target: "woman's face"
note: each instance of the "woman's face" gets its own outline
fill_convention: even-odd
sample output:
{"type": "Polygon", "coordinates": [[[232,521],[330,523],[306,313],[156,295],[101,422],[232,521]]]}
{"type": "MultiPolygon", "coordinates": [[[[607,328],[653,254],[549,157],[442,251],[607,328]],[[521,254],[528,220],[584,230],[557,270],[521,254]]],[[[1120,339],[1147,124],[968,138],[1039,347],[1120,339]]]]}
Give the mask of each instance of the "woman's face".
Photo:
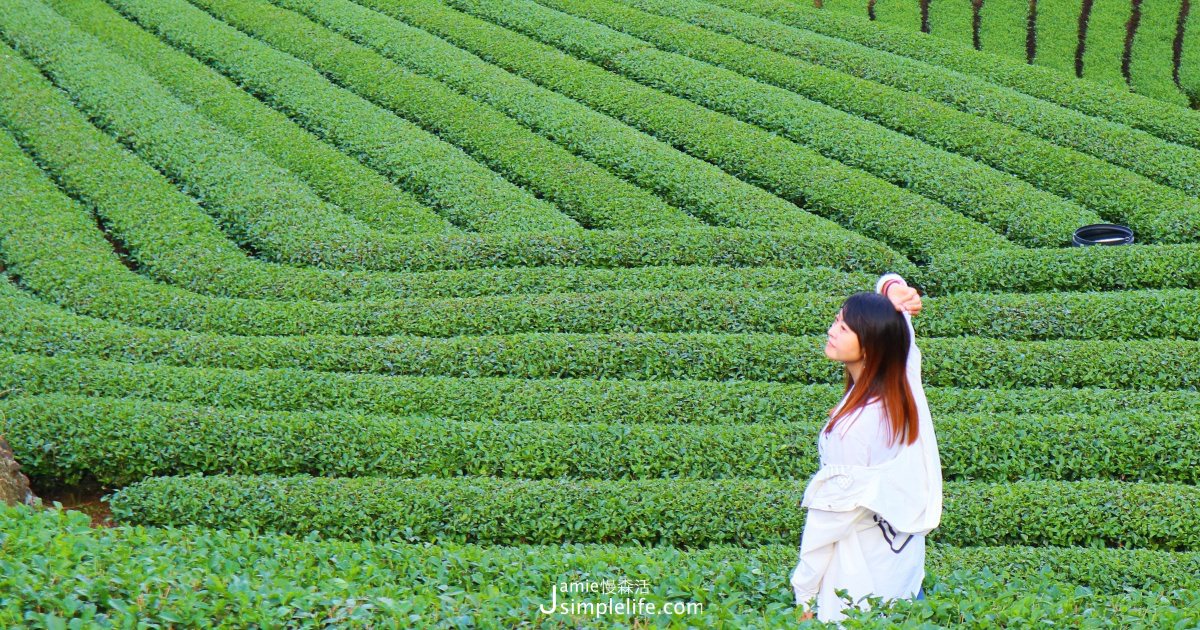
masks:
{"type": "Polygon", "coordinates": [[[842,312],[840,309],[828,331],[829,338],[824,350],[827,357],[833,360],[841,362],[854,362],[862,359],[862,354],[857,334],[846,325],[842,318],[842,312]]]}

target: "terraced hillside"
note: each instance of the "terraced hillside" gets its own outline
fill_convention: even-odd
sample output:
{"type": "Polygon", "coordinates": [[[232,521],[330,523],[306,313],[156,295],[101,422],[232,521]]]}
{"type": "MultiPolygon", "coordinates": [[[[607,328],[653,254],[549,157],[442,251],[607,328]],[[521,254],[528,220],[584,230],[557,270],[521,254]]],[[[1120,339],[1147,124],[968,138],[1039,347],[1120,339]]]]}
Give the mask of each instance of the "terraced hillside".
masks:
{"type": "Polygon", "coordinates": [[[0,522],[0,626],[131,625],[135,617],[166,625],[439,627],[623,624],[777,626],[797,620],[789,584],[805,516],[798,502],[817,465],[816,433],[842,393],[842,367],[822,354],[827,327],[844,299],[894,270],[926,296],[915,326],[946,479],[944,520],[930,537],[925,600],[857,614],[868,625],[1085,625],[1191,627],[1200,621],[1200,112],[1129,92],[783,0],[5,0],[0,6],[0,432],[40,489],[101,488],[117,526],[95,528],[79,513],[6,508],[0,522]],[[616,596],[703,607],[683,614],[545,614],[554,585],[582,580],[641,587],[616,596]],[[1072,247],[1075,228],[1111,221],[1134,229],[1134,245],[1072,247]]]}
{"type": "MultiPolygon", "coordinates": [[[[812,6],[850,17],[852,21],[870,20],[896,31],[884,37],[906,37],[905,30],[931,34],[961,48],[972,48],[1130,90],[1155,99],[1200,108],[1200,11],[1193,10],[1192,0],[1118,0],[1106,3],[1089,0],[813,0],[812,6]]],[[[736,0],[725,4],[754,11],[773,10],[780,3],[736,0]]],[[[673,5],[669,0],[649,0],[658,5],[673,5]]]]}

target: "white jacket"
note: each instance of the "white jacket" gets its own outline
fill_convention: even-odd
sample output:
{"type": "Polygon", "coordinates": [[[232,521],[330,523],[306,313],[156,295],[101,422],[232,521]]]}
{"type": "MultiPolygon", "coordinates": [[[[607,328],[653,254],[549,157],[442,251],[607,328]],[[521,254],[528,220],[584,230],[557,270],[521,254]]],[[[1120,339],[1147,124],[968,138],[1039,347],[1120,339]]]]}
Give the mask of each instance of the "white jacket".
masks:
{"type": "MultiPolygon", "coordinates": [[[[841,612],[846,603],[835,595],[836,589],[847,589],[856,602],[868,594],[889,598],[914,596],[924,577],[924,537],[940,523],[942,508],[942,474],[936,438],[921,379],[921,356],[916,344],[910,314],[903,312],[911,337],[906,373],[918,412],[919,428],[917,442],[897,448],[882,444],[888,433],[880,427],[883,409],[878,401],[840,421],[838,427],[854,418],[853,437],[828,450],[837,455],[827,462],[823,448],[821,467],[807,485],[801,505],[808,508],[798,564],[790,577],[798,606],[808,611],[815,596],[818,620],[835,622],[845,616],[841,612]],[[881,454],[888,456],[893,452],[897,454],[879,464],[881,454]]],[[[878,278],[876,293],[888,279],[897,279],[907,286],[901,275],[888,273],[878,278]]],[[[832,436],[818,439],[842,439],[836,427],[832,436]]]]}

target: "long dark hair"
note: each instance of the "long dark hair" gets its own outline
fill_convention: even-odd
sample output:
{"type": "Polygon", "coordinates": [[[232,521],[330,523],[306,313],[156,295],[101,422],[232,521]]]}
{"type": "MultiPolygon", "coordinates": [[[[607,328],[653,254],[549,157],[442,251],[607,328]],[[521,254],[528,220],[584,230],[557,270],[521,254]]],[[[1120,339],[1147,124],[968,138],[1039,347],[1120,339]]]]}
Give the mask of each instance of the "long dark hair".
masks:
{"type": "Polygon", "coordinates": [[[835,407],[830,409],[831,420],[824,431],[828,434],[839,420],[876,397],[882,399],[884,415],[889,421],[892,429],[889,445],[899,439],[904,444],[911,444],[917,439],[919,420],[915,399],[907,379],[906,368],[911,339],[909,330],[903,314],[899,312],[888,298],[878,293],[860,292],[852,295],[843,303],[842,320],[857,336],[864,355],[863,369],[860,376],[861,383],[854,382],[849,370],[846,370],[844,394],[851,392],[840,412],[834,417],[835,407]]]}

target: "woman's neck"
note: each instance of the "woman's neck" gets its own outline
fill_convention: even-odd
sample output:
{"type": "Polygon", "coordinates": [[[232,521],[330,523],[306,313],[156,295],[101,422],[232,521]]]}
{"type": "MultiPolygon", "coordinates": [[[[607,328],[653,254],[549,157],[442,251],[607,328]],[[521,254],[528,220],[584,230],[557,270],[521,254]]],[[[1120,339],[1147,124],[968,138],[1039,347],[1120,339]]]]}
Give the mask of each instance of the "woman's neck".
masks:
{"type": "Polygon", "coordinates": [[[863,359],[858,361],[850,362],[846,362],[845,365],[851,377],[853,383],[858,383],[864,367],[864,363],[863,359]]]}

